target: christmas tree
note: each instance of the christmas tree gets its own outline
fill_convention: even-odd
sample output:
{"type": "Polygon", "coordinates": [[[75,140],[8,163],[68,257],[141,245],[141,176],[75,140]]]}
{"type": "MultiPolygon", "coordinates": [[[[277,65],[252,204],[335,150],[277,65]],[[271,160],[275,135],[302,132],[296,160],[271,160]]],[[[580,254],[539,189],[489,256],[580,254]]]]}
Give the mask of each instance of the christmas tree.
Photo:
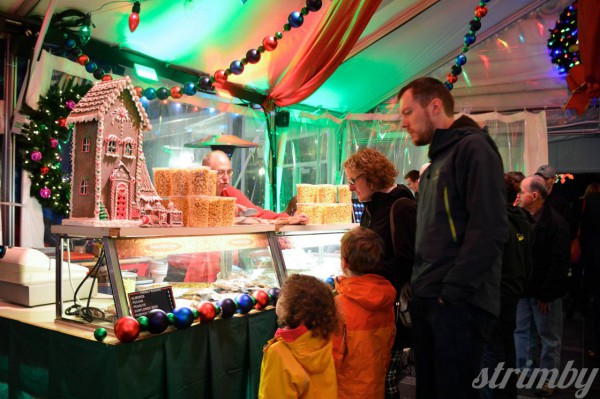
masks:
{"type": "Polygon", "coordinates": [[[72,134],[72,127],[67,124],[66,119],[69,114],[76,104],[89,89],[92,84],[76,85],[69,84],[63,91],[56,85],[52,86],[46,96],[40,97],[37,111],[25,106],[23,112],[30,116],[30,123],[24,126],[23,133],[19,138],[20,153],[22,157],[22,168],[29,173],[32,182],[30,195],[36,197],[43,207],[51,209],[56,214],[60,216],[67,216],[69,211],[70,185],[69,171],[62,159],[71,155],[67,153],[72,134]]]}

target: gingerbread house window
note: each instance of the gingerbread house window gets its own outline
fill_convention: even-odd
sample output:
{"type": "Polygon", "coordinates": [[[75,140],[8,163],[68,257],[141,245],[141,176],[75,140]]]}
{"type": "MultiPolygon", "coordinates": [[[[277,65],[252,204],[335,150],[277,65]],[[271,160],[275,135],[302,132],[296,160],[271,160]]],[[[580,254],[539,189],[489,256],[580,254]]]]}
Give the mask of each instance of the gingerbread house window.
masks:
{"type": "Polygon", "coordinates": [[[135,158],[134,150],[135,146],[135,144],[132,138],[127,138],[124,140],[123,149],[123,157],[133,159],[131,158],[135,158]]]}
{"type": "Polygon", "coordinates": [[[109,156],[117,156],[117,150],[119,141],[117,136],[114,135],[110,135],[106,140],[106,155],[109,156]]]}
{"type": "Polygon", "coordinates": [[[82,152],[84,152],[89,153],[90,151],[91,143],[90,138],[89,136],[85,136],[82,143],[82,152]]]}
{"type": "Polygon", "coordinates": [[[88,179],[83,179],[80,184],[80,189],[79,191],[81,195],[88,195],[88,188],[89,184],[88,183],[88,179]]]}

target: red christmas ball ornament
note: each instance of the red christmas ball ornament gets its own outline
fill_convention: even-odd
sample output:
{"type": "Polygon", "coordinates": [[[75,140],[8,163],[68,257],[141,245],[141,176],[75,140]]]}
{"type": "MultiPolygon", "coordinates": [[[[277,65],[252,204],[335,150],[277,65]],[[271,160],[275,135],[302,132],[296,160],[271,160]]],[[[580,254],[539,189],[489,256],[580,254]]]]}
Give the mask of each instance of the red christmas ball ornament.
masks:
{"type": "Polygon", "coordinates": [[[34,150],[31,154],[30,157],[32,161],[37,162],[41,161],[42,157],[42,153],[38,150],[34,150]]]}
{"type": "Polygon", "coordinates": [[[58,119],[58,125],[61,127],[66,127],[67,123],[67,119],[62,117],[58,119]]]}
{"type": "Polygon", "coordinates": [[[110,74],[106,74],[102,76],[101,80],[107,82],[105,81],[109,81],[113,80],[112,76],[110,74]]]}
{"type": "Polygon", "coordinates": [[[89,61],[89,57],[87,55],[83,54],[79,56],[77,60],[78,63],[83,66],[87,64],[89,61]]]}
{"type": "Polygon", "coordinates": [[[57,148],[58,144],[58,140],[55,138],[51,138],[50,140],[50,144],[51,148],[57,148]]]}
{"type": "Polygon", "coordinates": [[[227,79],[227,75],[224,70],[220,69],[214,73],[214,81],[217,83],[222,84],[226,83],[227,79]]]}
{"type": "Polygon", "coordinates": [[[142,97],[143,93],[143,88],[139,86],[135,86],[134,89],[136,93],[136,94],[138,97],[142,97]]]}
{"type": "Polygon", "coordinates": [[[40,169],[40,173],[43,175],[47,175],[49,173],[50,169],[46,166],[42,166],[40,169]]]}
{"type": "Polygon", "coordinates": [[[183,94],[182,92],[182,88],[179,86],[175,86],[170,89],[170,95],[173,99],[177,99],[181,98],[183,94]]]}
{"type": "Polygon", "coordinates": [[[140,331],[140,324],[135,318],[127,316],[122,318],[118,319],[115,325],[114,330],[116,336],[120,342],[127,343],[134,341],[139,335],[140,331]]]}
{"type": "Polygon", "coordinates": [[[483,6],[477,6],[475,9],[475,16],[479,18],[485,17],[487,14],[487,7],[483,6]]]}
{"type": "Polygon", "coordinates": [[[200,315],[200,319],[201,323],[206,323],[210,322],[214,320],[217,314],[215,306],[210,302],[205,302],[198,306],[197,309],[200,315]]]}
{"type": "Polygon", "coordinates": [[[269,296],[265,291],[261,290],[257,290],[252,293],[252,296],[256,299],[256,303],[254,307],[256,309],[263,309],[268,305],[270,301],[270,297],[269,296]]]}
{"type": "Polygon", "coordinates": [[[278,43],[276,38],[273,36],[269,36],[264,38],[262,43],[264,48],[268,51],[272,51],[276,49],[278,43]]]}
{"type": "Polygon", "coordinates": [[[450,73],[447,76],[447,81],[452,84],[456,83],[458,78],[450,73]]]}

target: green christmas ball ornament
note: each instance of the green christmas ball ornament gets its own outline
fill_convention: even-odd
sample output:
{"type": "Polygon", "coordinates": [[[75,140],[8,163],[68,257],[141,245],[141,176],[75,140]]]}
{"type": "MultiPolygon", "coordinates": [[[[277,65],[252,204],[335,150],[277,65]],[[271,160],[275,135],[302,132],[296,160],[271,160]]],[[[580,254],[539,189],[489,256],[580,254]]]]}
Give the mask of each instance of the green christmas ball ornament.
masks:
{"type": "Polygon", "coordinates": [[[94,332],[94,337],[97,341],[101,342],[104,341],[107,336],[107,331],[105,328],[99,327],[101,328],[97,328],[94,332]]]}
{"type": "Polygon", "coordinates": [[[198,319],[200,315],[200,312],[195,308],[193,308],[191,309],[194,316],[194,319],[198,319]]]}
{"type": "Polygon", "coordinates": [[[147,331],[149,325],[149,321],[148,317],[144,316],[139,316],[137,319],[137,320],[140,325],[141,332],[142,331],[147,331]]]}
{"type": "Polygon", "coordinates": [[[173,325],[175,321],[175,315],[172,313],[167,313],[167,317],[169,324],[169,325],[173,325]]]}

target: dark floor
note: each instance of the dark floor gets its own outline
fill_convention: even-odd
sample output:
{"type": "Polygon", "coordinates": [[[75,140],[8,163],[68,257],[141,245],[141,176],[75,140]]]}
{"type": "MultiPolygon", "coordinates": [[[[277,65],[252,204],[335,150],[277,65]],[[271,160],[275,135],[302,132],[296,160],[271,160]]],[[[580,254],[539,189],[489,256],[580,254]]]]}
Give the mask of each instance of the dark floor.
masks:
{"type": "MultiPolygon", "coordinates": [[[[575,312],[571,319],[565,317],[563,327],[563,345],[561,357],[561,362],[563,370],[568,361],[573,361],[572,367],[578,371],[584,368],[589,368],[584,381],[588,381],[587,380],[592,368],[600,368],[600,361],[596,361],[589,359],[586,355],[586,351],[591,347],[592,327],[591,318],[587,317],[591,314],[591,305],[585,312],[585,317],[579,312],[575,312]]],[[[415,383],[414,370],[408,369],[400,384],[401,398],[406,399],[415,398],[415,383]]],[[[563,390],[556,390],[550,398],[557,399],[575,398],[577,389],[572,386],[563,390]]],[[[600,375],[596,375],[592,387],[585,398],[594,399],[600,399],[600,375]]],[[[534,389],[520,390],[518,398],[520,399],[541,398],[534,395],[534,389]]]]}

